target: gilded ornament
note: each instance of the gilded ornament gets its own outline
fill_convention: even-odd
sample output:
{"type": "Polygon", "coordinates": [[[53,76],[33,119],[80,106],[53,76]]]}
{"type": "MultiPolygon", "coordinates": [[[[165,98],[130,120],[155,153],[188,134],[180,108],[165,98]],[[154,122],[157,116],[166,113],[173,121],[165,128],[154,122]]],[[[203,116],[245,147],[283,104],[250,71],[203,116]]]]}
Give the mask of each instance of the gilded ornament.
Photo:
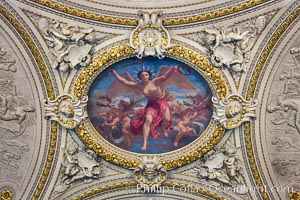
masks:
{"type": "Polygon", "coordinates": [[[87,117],[86,113],[84,109],[88,100],[87,96],[82,96],[80,100],[75,98],[71,95],[67,94],[63,94],[59,96],[54,100],[48,100],[44,102],[45,112],[45,116],[49,118],[50,121],[56,121],[62,126],[66,128],[72,129],[73,128],[80,123],[81,120],[87,117]]]}
{"type": "MultiPolygon", "coordinates": [[[[87,85],[92,81],[90,77],[96,77],[89,74],[89,72],[98,73],[104,70],[103,66],[107,67],[107,63],[116,59],[119,59],[123,57],[133,56],[134,49],[125,45],[121,45],[111,49],[98,55],[86,68],[82,70],[75,82],[73,89],[74,89],[74,95],[78,98],[87,93],[88,89],[87,85]]],[[[121,155],[111,148],[105,148],[97,142],[89,132],[91,131],[95,131],[91,126],[89,120],[83,120],[76,129],[76,131],[79,137],[89,148],[95,152],[105,160],[126,168],[136,168],[141,162],[141,156],[133,156],[130,152],[126,152],[131,158],[126,157],[125,155],[121,155]]],[[[178,156],[174,157],[174,153],[167,153],[163,155],[161,163],[163,167],[167,170],[185,165],[192,162],[200,157],[215,146],[221,138],[225,129],[219,124],[217,123],[212,125],[212,132],[205,142],[191,151],[188,151],[184,157],[179,156],[180,152],[177,152],[178,156]],[[172,159],[166,159],[171,154],[172,154],[172,159]]],[[[178,57],[182,57],[184,59],[196,64],[199,69],[208,77],[216,89],[217,93],[220,98],[224,98],[227,93],[225,82],[219,71],[209,64],[209,62],[201,56],[185,48],[177,46],[174,46],[166,50],[167,55],[178,57]]],[[[97,140],[103,140],[100,136],[97,140]]]]}
{"type": "Polygon", "coordinates": [[[137,27],[131,32],[130,37],[130,45],[135,49],[138,58],[142,58],[144,56],[156,56],[159,58],[163,58],[166,50],[170,44],[170,36],[167,30],[163,27],[162,22],[162,12],[154,12],[150,14],[145,12],[139,11],[138,13],[139,19],[139,23],[137,27]]]}
{"type": "Polygon", "coordinates": [[[220,100],[216,97],[213,97],[212,100],[216,110],[213,116],[213,118],[217,120],[227,129],[232,129],[237,127],[241,125],[241,123],[251,120],[249,119],[255,117],[255,110],[257,106],[258,102],[254,100],[248,100],[250,101],[245,100],[242,96],[235,94],[231,94],[224,99],[220,100]]]}
{"type": "MultiPolygon", "coordinates": [[[[108,190],[119,189],[119,190],[123,188],[132,188],[136,189],[137,186],[135,181],[123,181],[125,182],[111,184],[111,185],[102,186],[83,193],[71,199],[74,200],[78,200],[85,199],[108,190]]],[[[174,182],[170,181],[167,181],[162,184],[162,187],[167,186],[165,187],[173,188],[180,191],[180,188],[183,188],[188,189],[206,197],[218,200],[226,200],[226,198],[218,194],[213,191],[193,186],[183,183],[174,182]]]]}
{"type": "Polygon", "coordinates": [[[159,161],[159,157],[157,156],[143,156],[142,159],[141,163],[133,170],[133,175],[136,181],[140,184],[144,186],[150,187],[154,185],[159,186],[167,179],[167,172],[165,168],[163,167],[159,161]]]}
{"type": "Polygon", "coordinates": [[[289,195],[289,199],[292,200],[299,200],[300,198],[300,192],[298,191],[292,191],[294,192],[290,192],[289,195]]]}
{"type": "Polygon", "coordinates": [[[221,17],[241,11],[258,5],[264,3],[268,1],[269,0],[254,0],[256,1],[248,0],[250,1],[243,2],[239,4],[232,6],[229,8],[223,8],[219,10],[213,11],[208,13],[200,14],[192,16],[177,18],[173,18],[165,19],[163,23],[164,26],[178,25],[181,24],[192,23],[202,21],[204,21],[216,18],[221,17]]]}
{"type": "Polygon", "coordinates": [[[136,26],[137,24],[137,20],[135,19],[125,18],[121,18],[110,16],[92,13],[89,13],[83,10],[72,7],[67,6],[57,2],[55,2],[51,0],[32,0],[37,3],[56,10],[59,11],[77,16],[88,19],[93,20],[94,20],[106,23],[117,24],[123,25],[136,26]]]}
{"type": "MultiPolygon", "coordinates": [[[[248,1],[237,4],[228,8],[223,8],[219,10],[212,11],[208,13],[204,13],[191,16],[182,17],[176,18],[169,18],[164,20],[163,23],[164,26],[168,26],[192,23],[209,20],[216,18],[234,14],[235,12],[239,12],[264,3],[270,0],[248,0],[248,1]]],[[[112,24],[116,24],[132,26],[137,26],[139,21],[135,20],[137,19],[116,17],[98,14],[92,13],[72,7],[67,6],[60,3],[49,0],[33,0],[34,2],[59,11],[83,18],[112,24]]]]}
{"type": "Polygon", "coordinates": [[[12,200],[13,199],[13,195],[12,191],[8,189],[5,189],[1,191],[1,200],[12,200]]]}

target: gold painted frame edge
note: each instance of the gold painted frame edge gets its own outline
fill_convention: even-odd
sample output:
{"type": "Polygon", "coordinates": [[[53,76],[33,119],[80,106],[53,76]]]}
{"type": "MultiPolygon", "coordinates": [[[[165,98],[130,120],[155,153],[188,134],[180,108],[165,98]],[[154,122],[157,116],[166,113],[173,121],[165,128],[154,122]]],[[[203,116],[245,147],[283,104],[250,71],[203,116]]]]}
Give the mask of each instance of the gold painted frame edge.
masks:
{"type": "MultiPolygon", "coordinates": [[[[109,64],[113,61],[130,55],[134,55],[134,49],[126,45],[119,45],[97,55],[97,57],[84,69],[80,71],[78,76],[74,79],[73,90],[74,96],[80,99],[84,95],[86,95],[87,84],[94,73],[100,68],[109,64]]],[[[208,77],[215,88],[216,92],[220,98],[225,98],[227,91],[225,82],[221,74],[217,69],[210,65],[208,61],[203,56],[183,47],[174,46],[167,49],[167,54],[171,56],[175,56],[194,64],[204,72],[207,77],[208,77]]],[[[162,159],[161,164],[168,170],[182,166],[192,162],[199,158],[214,147],[222,137],[225,129],[217,122],[214,125],[214,130],[201,146],[198,146],[193,149],[186,155],[171,159],[164,159],[168,153],[160,154],[162,159]]],[[[129,159],[126,157],[120,156],[113,152],[102,147],[93,137],[89,132],[85,122],[81,122],[76,129],[76,132],[80,139],[91,149],[107,161],[126,168],[133,168],[137,167],[141,160],[139,155],[150,155],[148,154],[137,154],[137,159],[129,159]]],[[[128,153],[136,155],[136,153],[128,152],[128,153]]]]}

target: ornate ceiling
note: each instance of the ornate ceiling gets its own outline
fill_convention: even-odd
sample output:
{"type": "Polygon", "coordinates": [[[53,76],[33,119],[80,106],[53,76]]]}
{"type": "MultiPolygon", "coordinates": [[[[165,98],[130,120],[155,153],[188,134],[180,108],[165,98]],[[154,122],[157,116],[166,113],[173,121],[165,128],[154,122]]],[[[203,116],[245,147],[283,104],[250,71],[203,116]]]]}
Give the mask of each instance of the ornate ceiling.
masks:
{"type": "Polygon", "coordinates": [[[147,1],[141,0],[16,0],[0,0],[0,31],[0,193],[3,200],[18,199],[220,199],[300,199],[300,89],[300,2],[296,0],[188,0],[147,1]],[[151,82],[143,82],[136,70],[145,73],[147,69],[155,71],[151,82]],[[140,123],[138,135],[132,134],[134,123],[140,123]],[[174,130],[165,131],[167,121],[172,122],[174,130]],[[163,107],[153,112],[156,103],[163,107]]]}

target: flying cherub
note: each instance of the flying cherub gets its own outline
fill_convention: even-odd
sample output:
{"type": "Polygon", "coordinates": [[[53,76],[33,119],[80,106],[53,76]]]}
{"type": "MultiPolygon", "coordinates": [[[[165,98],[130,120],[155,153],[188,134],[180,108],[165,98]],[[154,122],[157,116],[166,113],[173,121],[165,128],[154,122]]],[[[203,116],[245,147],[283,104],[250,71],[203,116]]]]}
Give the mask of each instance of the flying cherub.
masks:
{"type": "Polygon", "coordinates": [[[196,111],[192,113],[191,114],[191,110],[192,109],[188,108],[182,113],[182,116],[180,120],[177,124],[177,126],[179,129],[179,131],[177,135],[176,136],[174,143],[174,147],[178,147],[178,143],[181,138],[185,135],[189,135],[192,134],[193,130],[193,129],[190,125],[191,120],[195,119],[197,116],[197,111],[196,111]]]}
{"type": "Polygon", "coordinates": [[[186,90],[197,91],[197,88],[181,73],[181,68],[178,66],[167,67],[169,66],[161,66],[158,70],[157,74],[153,79],[151,69],[142,69],[137,72],[137,77],[139,78],[140,82],[135,81],[130,74],[126,72],[120,75],[114,70],[110,70],[110,74],[114,75],[116,79],[105,93],[111,97],[118,96],[122,93],[133,93],[138,96],[145,96],[148,100],[146,107],[137,111],[137,116],[130,121],[130,131],[134,134],[143,134],[143,144],[141,148],[142,151],[146,151],[147,147],[147,141],[150,134],[153,138],[157,138],[159,135],[155,128],[160,127],[165,137],[168,137],[168,130],[172,129],[171,116],[169,107],[166,96],[166,89],[170,86],[174,86],[186,90]]]}
{"type": "MultiPolygon", "coordinates": [[[[105,122],[103,125],[109,126],[114,128],[119,124],[121,124],[121,131],[124,136],[125,136],[127,142],[127,146],[129,149],[131,145],[130,128],[130,119],[129,115],[134,113],[134,108],[139,107],[141,107],[141,105],[137,103],[143,99],[138,99],[134,97],[136,96],[132,96],[129,102],[125,100],[120,100],[117,106],[118,107],[111,107],[110,113],[111,112],[115,113],[115,115],[111,120],[111,122],[105,122]]],[[[112,140],[114,140],[113,136],[111,136],[112,140]]]]}

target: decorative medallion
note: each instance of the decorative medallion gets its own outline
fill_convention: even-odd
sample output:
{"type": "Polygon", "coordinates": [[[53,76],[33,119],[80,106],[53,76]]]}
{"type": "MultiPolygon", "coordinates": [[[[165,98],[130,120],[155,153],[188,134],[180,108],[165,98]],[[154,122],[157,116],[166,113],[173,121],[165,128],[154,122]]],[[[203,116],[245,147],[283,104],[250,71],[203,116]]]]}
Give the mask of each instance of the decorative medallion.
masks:
{"type": "Polygon", "coordinates": [[[139,164],[135,170],[134,168],[133,175],[136,181],[140,184],[141,184],[142,189],[144,187],[150,187],[154,185],[159,186],[167,179],[167,172],[165,168],[160,164],[159,159],[157,156],[143,156],[142,160],[140,166],[139,164]]]}
{"type": "Polygon", "coordinates": [[[144,56],[156,56],[159,58],[165,57],[164,53],[166,52],[166,48],[170,47],[170,36],[167,30],[163,27],[162,22],[162,12],[154,12],[150,14],[141,11],[137,13],[139,17],[138,22],[139,22],[138,26],[134,29],[130,35],[130,42],[131,46],[135,49],[138,58],[142,58],[144,56]]]}
{"type": "Polygon", "coordinates": [[[237,94],[232,94],[223,99],[219,100],[216,96],[212,98],[213,103],[216,108],[216,112],[214,113],[213,118],[217,120],[227,129],[232,129],[237,127],[241,125],[241,123],[251,120],[249,119],[255,117],[255,113],[256,107],[258,103],[256,100],[250,100],[248,101],[244,99],[244,98],[237,94]]]}
{"type": "Polygon", "coordinates": [[[47,99],[49,100],[44,102],[45,110],[45,114],[47,118],[48,116],[50,121],[56,121],[62,126],[66,128],[71,129],[73,128],[80,123],[82,119],[86,118],[87,116],[84,110],[84,106],[85,107],[88,100],[86,96],[83,96],[81,100],[75,98],[71,95],[67,94],[63,94],[59,96],[54,100],[47,99]]]}

